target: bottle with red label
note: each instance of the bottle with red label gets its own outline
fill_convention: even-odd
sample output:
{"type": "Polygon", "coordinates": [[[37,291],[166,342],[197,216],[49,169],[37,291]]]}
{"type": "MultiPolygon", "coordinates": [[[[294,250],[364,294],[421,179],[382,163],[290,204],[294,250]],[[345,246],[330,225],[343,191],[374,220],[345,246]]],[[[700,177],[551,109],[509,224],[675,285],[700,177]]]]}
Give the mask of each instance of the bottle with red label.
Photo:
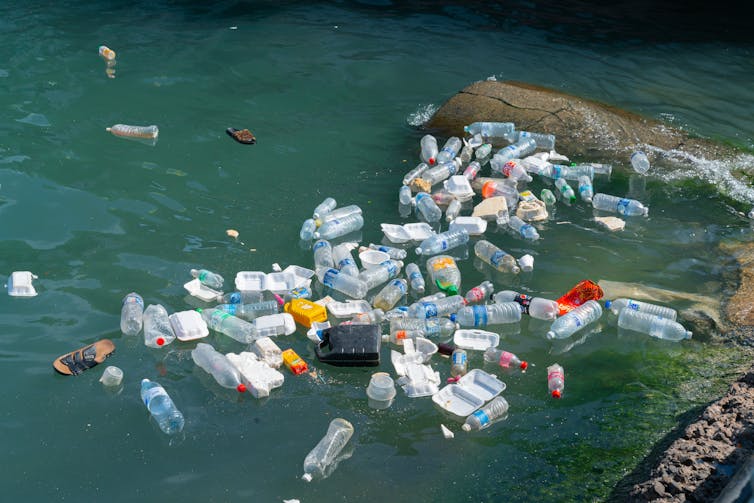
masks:
{"type": "Polygon", "coordinates": [[[483,302],[489,299],[494,290],[494,285],[489,281],[483,281],[480,285],[476,286],[471,289],[466,293],[465,298],[467,304],[471,304],[483,302]]]}
{"type": "Polygon", "coordinates": [[[563,367],[556,363],[547,367],[547,372],[548,390],[553,398],[561,398],[564,387],[564,372],[563,367]]]}
{"type": "Polygon", "coordinates": [[[602,289],[595,283],[590,280],[582,280],[577,284],[568,292],[556,300],[559,310],[558,316],[561,316],[580,306],[589,300],[598,300],[602,298],[604,294],[602,289]]]}
{"type": "Polygon", "coordinates": [[[485,362],[496,363],[505,369],[519,367],[523,372],[528,368],[528,363],[519,359],[515,354],[493,347],[485,349],[484,358],[485,362]]]}

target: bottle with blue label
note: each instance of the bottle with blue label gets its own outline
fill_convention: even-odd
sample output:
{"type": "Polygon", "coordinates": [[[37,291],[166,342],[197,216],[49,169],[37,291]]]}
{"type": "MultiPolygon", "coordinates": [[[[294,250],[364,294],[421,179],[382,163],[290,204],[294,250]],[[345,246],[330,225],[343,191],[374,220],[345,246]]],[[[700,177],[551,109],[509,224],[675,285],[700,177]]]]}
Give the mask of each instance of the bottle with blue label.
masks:
{"type": "Polygon", "coordinates": [[[215,308],[229,314],[249,321],[261,316],[279,313],[277,300],[270,300],[247,304],[246,304],[221,304],[216,306],[215,308]]]}
{"type": "Polygon", "coordinates": [[[566,338],[598,319],[602,316],[602,308],[599,303],[594,300],[588,300],[583,304],[561,316],[554,321],[546,335],[547,339],[552,339],[556,338],[561,339],[566,338]]]}
{"type": "Polygon", "coordinates": [[[617,299],[605,301],[605,308],[610,310],[614,315],[618,315],[622,309],[626,308],[662,317],[675,321],[677,317],[677,313],[675,309],[668,307],[635,300],[626,298],[615,298],[617,299]]]}
{"type": "Polygon", "coordinates": [[[360,230],[364,224],[363,216],[359,213],[344,217],[326,221],[320,226],[314,234],[314,238],[319,239],[333,239],[360,230]]]}
{"type": "Polygon", "coordinates": [[[435,185],[444,180],[456,174],[462,165],[460,159],[456,158],[440,163],[426,171],[420,177],[431,185],[435,185]]]}
{"type": "Polygon", "coordinates": [[[391,259],[398,260],[404,260],[407,256],[407,251],[403,249],[389,246],[370,243],[367,248],[371,249],[381,251],[388,254],[391,259]]]}
{"type": "Polygon", "coordinates": [[[383,288],[375,297],[373,301],[373,306],[387,312],[394,307],[406,294],[408,289],[406,279],[395,279],[388,282],[383,288]]]}
{"type": "Polygon", "coordinates": [[[553,150],[555,147],[555,143],[556,137],[551,134],[539,133],[523,131],[518,131],[516,134],[515,140],[518,141],[522,139],[530,138],[534,140],[536,143],[537,148],[547,150],[553,150]]]}
{"type": "Polygon", "coordinates": [[[323,285],[354,299],[362,299],[366,296],[368,289],[366,283],[357,277],[347,275],[342,273],[336,269],[332,268],[318,268],[316,273],[318,278],[323,285]]]}
{"type": "Polygon", "coordinates": [[[456,348],[451,355],[451,366],[450,373],[451,377],[460,377],[466,374],[468,370],[468,357],[466,351],[460,348],[456,348]]]}
{"type": "Polygon", "coordinates": [[[503,302],[494,304],[466,306],[458,310],[456,317],[456,321],[463,327],[484,327],[489,325],[513,323],[517,323],[521,321],[522,311],[519,304],[515,302],[503,302]]]}
{"type": "Polygon", "coordinates": [[[335,267],[345,274],[352,276],[358,276],[359,272],[359,269],[354,260],[352,255],[350,245],[345,243],[336,245],[332,249],[332,254],[335,265],[335,267]]]}
{"type": "Polygon", "coordinates": [[[614,212],[626,216],[648,216],[648,208],[638,201],[633,199],[623,198],[602,193],[597,193],[593,196],[592,203],[593,207],[598,210],[614,212]]]}
{"type": "Polygon", "coordinates": [[[532,225],[525,222],[522,219],[515,215],[511,215],[509,218],[508,225],[514,232],[520,236],[525,239],[534,241],[539,239],[540,237],[536,229],[532,225]]]}
{"type": "Polygon", "coordinates": [[[321,268],[334,268],[335,266],[331,245],[327,240],[321,239],[314,243],[313,250],[315,270],[321,268]]]}
{"type": "Polygon", "coordinates": [[[320,219],[335,209],[337,205],[337,203],[335,199],[331,197],[327,197],[323,202],[316,206],[313,212],[312,218],[315,220],[320,219]]]}
{"type": "Polygon", "coordinates": [[[491,163],[494,162],[502,165],[510,160],[523,158],[533,153],[536,149],[536,143],[534,139],[530,138],[524,138],[511,145],[510,145],[499,150],[493,157],[491,163]]]}
{"type": "Polygon", "coordinates": [[[434,234],[425,239],[416,250],[417,255],[435,255],[464,244],[469,241],[469,232],[464,228],[456,230],[448,231],[438,234],[434,234]]]}
{"type": "Polygon", "coordinates": [[[300,232],[300,239],[305,241],[309,241],[314,238],[314,233],[317,228],[316,224],[314,220],[310,218],[305,220],[302,225],[300,232]]]}
{"type": "Polygon", "coordinates": [[[403,262],[390,259],[383,262],[372,268],[366,269],[359,273],[358,277],[366,286],[368,291],[375,288],[398,276],[403,266],[403,262]]]}
{"type": "Polygon", "coordinates": [[[578,178],[578,189],[579,195],[584,202],[591,203],[593,196],[593,188],[591,180],[586,176],[583,175],[578,178]]]}
{"type": "Polygon", "coordinates": [[[433,199],[431,195],[425,192],[419,192],[415,197],[416,209],[417,213],[429,223],[439,222],[442,215],[442,211],[433,199]]]}
{"type": "Polygon", "coordinates": [[[419,294],[423,294],[426,289],[426,284],[423,276],[417,264],[413,263],[406,264],[405,272],[409,282],[411,289],[415,292],[419,294]]]}
{"type": "Polygon", "coordinates": [[[441,151],[437,155],[436,159],[438,165],[446,162],[456,158],[462,146],[461,140],[457,137],[450,137],[446,142],[441,151]]]}
{"type": "Polygon", "coordinates": [[[508,402],[502,396],[497,396],[487,404],[467,417],[465,422],[462,426],[463,430],[468,432],[481,430],[487,428],[497,420],[506,416],[509,408],[508,402]]]}
{"type": "Polygon", "coordinates": [[[479,240],[474,247],[474,253],[481,261],[491,266],[501,272],[510,272],[517,275],[520,271],[520,268],[517,264],[516,259],[512,256],[487,240],[479,240]]]}
{"type": "Polygon", "coordinates": [[[459,295],[454,295],[447,297],[438,299],[433,301],[421,302],[416,303],[409,306],[408,313],[408,317],[423,319],[442,316],[446,316],[458,312],[458,310],[465,306],[465,299],[459,295]]]}
{"type": "Polygon", "coordinates": [[[515,125],[511,122],[475,122],[464,127],[464,132],[471,135],[479,134],[486,140],[494,139],[496,141],[506,140],[511,141],[515,135],[515,125]]]}

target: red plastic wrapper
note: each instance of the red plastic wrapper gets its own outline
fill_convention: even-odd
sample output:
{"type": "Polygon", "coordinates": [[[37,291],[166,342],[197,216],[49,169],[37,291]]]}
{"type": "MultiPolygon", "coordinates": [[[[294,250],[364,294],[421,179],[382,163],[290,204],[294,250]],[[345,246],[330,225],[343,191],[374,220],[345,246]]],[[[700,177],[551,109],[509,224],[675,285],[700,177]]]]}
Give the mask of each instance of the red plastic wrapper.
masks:
{"type": "Polygon", "coordinates": [[[559,316],[564,315],[589,300],[600,300],[604,295],[603,291],[597,284],[590,280],[582,280],[565,294],[556,300],[559,310],[559,316]]]}

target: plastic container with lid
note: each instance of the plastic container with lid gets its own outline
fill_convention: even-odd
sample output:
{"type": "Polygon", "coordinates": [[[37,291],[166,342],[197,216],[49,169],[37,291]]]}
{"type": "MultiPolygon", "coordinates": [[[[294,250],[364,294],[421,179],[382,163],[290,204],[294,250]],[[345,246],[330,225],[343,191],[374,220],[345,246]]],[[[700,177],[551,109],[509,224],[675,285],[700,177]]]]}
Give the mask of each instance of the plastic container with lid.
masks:
{"type": "Polygon", "coordinates": [[[8,293],[10,296],[27,297],[32,297],[38,295],[32,283],[32,279],[36,279],[39,277],[28,271],[16,271],[11,273],[7,285],[8,293]]]}
{"type": "Polygon", "coordinates": [[[493,332],[476,329],[459,329],[454,332],[453,341],[456,347],[464,349],[484,351],[490,348],[495,348],[499,343],[500,338],[498,334],[493,332]]]}
{"type": "Polygon", "coordinates": [[[192,296],[206,302],[213,302],[223,298],[223,293],[204,284],[197,278],[196,278],[184,284],[184,289],[192,296]]]}
{"type": "Polygon", "coordinates": [[[421,241],[435,233],[431,226],[425,222],[419,222],[402,225],[381,223],[381,228],[387,239],[394,243],[404,243],[412,241],[421,241]]]}
{"type": "Polygon", "coordinates": [[[390,407],[396,394],[395,383],[388,373],[384,372],[379,372],[372,375],[368,386],[366,392],[369,402],[369,406],[376,409],[384,409],[390,407]]]}
{"type": "Polygon", "coordinates": [[[447,385],[433,395],[432,400],[441,408],[453,415],[462,418],[467,416],[505,390],[506,385],[495,376],[480,369],[473,369],[463,376],[454,384],[447,385]]]}
{"type": "Polygon", "coordinates": [[[248,352],[242,352],[238,354],[229,353],[225,356],[238,371],[241,375],[249,392],[256,398],[261,398],[269,396],[271,390],[282,386],[284,379],[284,375],[280,372],[269,366],[266,362],[259,359],[255,354],[248,352]]]}
{"type": "Polygon", "coordinates": [[[449,226],[449,231],[453,231],[463,229],[467,231],[470,236],[476,236],[484,234],[487,228],[487,221],[481,217],[473,216],[459,216],[452,220],[449,226]]]}
{"type": "Polygon", "coordinates": [[[474,192],[467,177],[463,175],[454,175],[444,182],[444,187],[446,191],[460,201],[466,201],[470,199],[474,196],[474,192]]]}
{"type": "Polygon", "coordinates": [[[209,330],[207,325],[200,313],[194,310],[182,311],[174,313],[169,316],[170,323],[177,338],[181,341],[188,341],[203,338],[209,336],[209,330]]]}

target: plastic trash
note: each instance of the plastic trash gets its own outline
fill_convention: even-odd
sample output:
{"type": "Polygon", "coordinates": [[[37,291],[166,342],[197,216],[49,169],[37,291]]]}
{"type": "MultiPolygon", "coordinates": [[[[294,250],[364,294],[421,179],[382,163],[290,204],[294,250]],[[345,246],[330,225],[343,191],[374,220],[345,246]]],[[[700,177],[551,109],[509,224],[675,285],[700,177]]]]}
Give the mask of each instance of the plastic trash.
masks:
{"type": "Polygon", "coordinates": [[[410,186],[412,182],[421,176],[430,166],[426,163],[422,162],[415,167],[406,174],[403,179],[403,185],[410,186]]]}
{"type": "Polygon", "coordinates": [[[345,302],[339,302],[335,301],[327,303],[326,306],[330,313],[339,318],[351,317],[358,314],[367,312],[371,309],[371,305],[366,300],[348,300],[345,302]]]}
{"type": "Polygon", "coordinates": [[[419,192],[415,198],[417,213],[423,217],[426,221],[431,223],[439,221],[442,215],[442,212],[430,195],[425,192],[419,192]]]}
{"type": "Polygon", "coordinates": [[[474,196],[474,192],[467,178],[462,175],[455,175],[444,181],[444,189],[457,200],[460,202],[468,201],[474,196]]]}
{"type": "Polygon", "coordinates": [[[183,429],[185,422],[183,415],[177,408],[164,388],[158,383],[144,378],[141,383],[141,390],[140,394],[141,398],[151,415],[156,421],[161,430],[165,433],[170,435],[178,433],[183,429]]]}
{"type": "MultiPolygon", "coordinates": [[[[533,222],[547,220],[549,215],[545,203],[535,198],[531,200],[521,201],[516,210],[516,216],[520,219],[526,222],[533,222]]],[[[510,222],[510,217],[507,217],[506,221],[502,222],[498,221],[498,225],[504,224],[510,222]]]]}
{"type": "Polygon", "coordinates": [[[190,341],[208,336],[209,332],[207,325],[200,313],[194,310],[175,312],[169,316],[170,323],[177,338],[181,341],[190,341]]]}
{"type": "Polygon", "coordinates": [[[459,295],[453,295],[448,297],[429,302],[421,302],[413,304],[409,307],[408,313],[410,318],[417,318],[422,319],[449,315],[455,313],[465,305],[465,299],[459,295]]]}
{"type": "Polygon", "coordinates": [[[484,357],[484,361],[496,364],[504,368],[517,367],[524,371],[528,368],[528,363],[519,359],[516,355],[507,351],[493,347],[490,347],[485,350],[484,357]]]}
{"type": "Polygon", "coordinates": [[[475,122],[464,127],[464,131],[471,135],[481,134],[482,137],[486,140],[497,140],[495,141],[509,140],[513,138],[515,127],[514,123],[510,122],[475,122]]]}
{"type": "Polygon", "coordinates": [[[248,304],[220,304],[214,308],[245,320],[250,321],[258,317],[266,315],[274,314],[279,312],[278,303],[274,300],[269,300],[248,304]]]}
{"type": "Polygon", "coordinates": [[[626,307],[621,310],[618,319],[618,327],[643,333],[658,338],[671,341],[678,341],[691,338],[693,333],[687,330],[680,324],[675,321],[657,315],[639,311],[626,307]]]}
{"type": "Polygon", "coordinates": [[[259,359],[256,354],[248,352],[242,352],[238,354],[230,353],[225,355],[227,359],[238,371],[242,379],[247,385],[248,391],[256,398],[261,398],[269,396],[272,389],[282,386],[284,379],[284,375],[280,372],[271,367],[268,363],[259,359]]]}
{"type": "Polygon", "coordinates": [[[591,203],[594,194],[591,180],[586,176],[580,176],[578,179],[578,187],[579,195],[584,202],[591,203]]]}
{"type": "Polygon", "coordinates": [[[441,430],[442,433],[445,439],[450,439],[454,438],[454,433],[443,424],[440,424],[441,430]]]}
{"type": "Polygon", "coordinates": [[[483,281],[480,285],[476,286],[471,289],[466,293],[465,298],[467,304],[471,304],[483,302],[489,299],[492,294],[494,290],[494,285],[489,281],[483,281]]]}
{"type": "Polygon", "coordinates": [[[594,300],[587,300],[584,304],[561,316],[554,321],[546,335],[547,339],[552,339],[556,338],[561,339],[569,337],[574,333],[582,329],[587,325],[595,321],[601,317],[602,313],[602,307],[594,300]]]}
{"type": "Polygon", "coordinates": [[[394,243],[403,243],[411,241],[420,241],[435,233],[429,224],[424,222],[420,222],[416,223],[411,223],[403,225],[387,224],[381,224],[381,228],[386,238],[394,243]]]}
{"type": "Polygon", "coordinates": [[[318,227],[337,219],[343,219],[357,215],[362,215],[362,209],[357,205],[347,205],[347,206],[336,208],[318,218],[315,218],[315,222],[318,226],[318,227]]]}
{"type": "Polygon", "coordinates": [[[224,304],[254,304],[263,301],[263,296],[262,292],[256,291],[237,291],[224,294],[216,300],[224,304]]]}
{"type": "Polygon", "coordinates": [[[459,158],[455,158],[438,164],[430,168],[423,173],[420,178],[426,182],[430,187],[435,185],[452,177],[457,174],[461,167],[461,162],[459,158]]]}
{"type": "Polygon", "coordinates": [[[515,143],[499,150],[493,157],[490,162],[490,164],[496,163],[502,165],[508,161],[514,159],[521,159],[533,153],[536,149],[536,143],[534,139],[530,138],[523,138],[515,143]]]}
{"type": "Polygon", "coordinates": [[[413,197],[412,196],[412,192],[410,188],[406,185],[402,185],[399,189],[398,196],[399,204],[404,206],[408,206],[412,204],[413,197]]]}
{"type": "Polygon", "coordinates": [[[208,309],[196,309],[209,328],[228,336],[242,343],[252,343],[258,336],[254,325],[249,322],[216,308],[210,308],[208,309]]]}
{"type": "Polygon", "coordinates": [[[474,180],[478,175],[482,168],[481,163],[477,160],[470,162],[468,166],[464,170],[462,175],[469,181],[474,180]]]}
{"type": "Polygon", "coordinates": [[[428,134],[421,138],[420,143],[421,150],[420,157],[423,162],[431,166],[435,164],[438,153],[438,146],[436,138],[432,135],[428,134]]]}
{"type": "Polygon", "coordinates": [[[565,203],[571,204],[576,202],[576,198],[575,193],[572,188],[567,182],[565,178],[559,178],[555,180],[555,186],[558,190],[558,191],[562,196],[565,203]]]}
{"type": "Polygon", "coordinates": [[[394,307],[407,293],[408,288],[406,280],[402,279],[395,279],[388,282],[383,288],[375,297],[373,301],[374,306],[384,311],[388,311],[394,307]]]}
{"type": "Polygon", "coordinates": [[[490,162],[491,168],[493,172],[502,174],[504,176],[512,180],[518,181],[522,180],[525,182],[531,182],[532,178],[521,163],[514,159],[509,160],[506,162],[501,162],[502,157],[494,156],[490,162]]]}
{"type": "Polygon", "coordinates": [[[530,272],[533,270],[534,262],[534,258],[531,254],[527,254],[522,256],[518,259],[518,263],[521,271],[526,272],[530,272]]]}
{"type": "Polygon", "coordinates": [[[650,163],[646,155],[643,151],[637,151],[632,154],[630,158],[630,162],[634,170],[638,173],[644,175],[649,171],[650,167],[650,163]]]}
{"type": "Polygon", "coordinates": [[[326,434],[313,449],[309,452],[304,461],[304,474],[301,478],[309,483],[314,477],[325,478],[329,473],[335,467],[338,454],[343,450],[353,434],[354,430],[350,422],[342,418],[336,418],[331,421],[326,434]]]}
{"type": "Polygon", "coordinates": [[[317,322],[322,322],[327,321],[327,310],[325,306],[313,302],[307,299],[300,299],[293,299],[284,305],[284,310],[292,316],[295,322],[307,328],[311,327],[312,323],[317,322]]]}
{"type": "Polygon", "coordinates": [[[414,263],[408,263],[405,268],[405,273],[408,279],[411,289],[415,292],[422,295],[425,291],[426,287],[425,281],[421,272],[418,266],[414,263]]]}
{"type": "Polygon", "coordinates": [[[157,125],[143,126],[136,126],[121,124],[116,124],[105,129],[115,136],[144,139],[157,139],[159,132],[157,125]]]}
{"type": "Polygon", "coordinates": [[[564,372],[563,367],[556,363],[547,367],[547,374],[548,390],[553,398],[561,398],[564,387],[564,372]]]}
{"type": "Polygon", "coordinates": [[[415,250],[418,255],[435,255],[456,247],[465,244],[469,241],[469,232],[465,229],[458,229],[460,230],[448,231],[428,237],[415,250]]]}
{"type": "Polygon", "coordinates": [[[327,240],[321,239],[314,243],[312,249],[314,257],[314,263],[315,269],[324,268],[334,268],[335,266],[331,245],[327,240]]]}
{"type": "Polygon", "coordinates": [[[254,319],[253,324],[255,331],[255,338],[260,337],[272,337],[280,335],[289,335],[296,331],[296,323],[291,314],[287,313],[279,313],[275,314],[262,316],[254,319]]]}
{"type": "Polygon", "coordinates": [[[384,409],[390,407],[396,394],[395,383],[388,373],[384,372],[377,372],[372,375],[369,384],[366,389],[369,406],[376,409],[384,409]]]}
{"type": "Polygon", "coordinates": [[[602,298],[604,294],[601,288],[597,284],[590,280],[583,280],[578,283],[562,296],[556,300],[559,310],[560,316],[581,305],[588,300],[598,300],[602,298]]]}
{"type": "Polygon", "coordinates": [[[335,199],[331,197],[328,197],[315,207],[313,211],[312,218],[313,220],[317,220],[323,217],[327,214],[331,212],[337,207],[337,203],[335,199]]]}
{"type": "Polygon", "coordinates": [[[220,275],[205,269],[191,269],[190,272],[191,276],[198,279],[203,284],[211,288],[216,289],[222,289],[224,282],[224,278],[220,275]]]}
{"type": "Polygon", "coordinates": [[[649,209],[640,202],[634,199],[622,198],[616,196],[600,193],[596,193],[593,197],[592,202],[592,206],[598,210],[614,212],[626,216],[647,216],[649,209]]]}
{"type": "Polygon", "coordinates": [[[282,352],[282,356],[283,362],[288,369],[295,375],[299,375],[307,371],[308,371],[308,366],[304,360],[299,357],[299,356],[293,349],[289,348],[282,352]]]}
{"type": "Polygon", "coordinates": [[[399,260],[403,260],[407,257],[408,253],[405,249],[371,243],[368,246],[369,249],[376,250],[382,252],[387,253],[390,259],[399,260]]]}
{"type": "Polygon", "coordinates": [[[38,277],[29,271],[13,271],[10,276],[7,285],[8,294],[11,296],[26,297],[32,297],[38,295],[32,283],[32,279],[38,279],[38,277]]]}
{"type": "Polygon", "coordinates": [[[351,323],[358,324],[380,324],[385,318],[385,313],[381,308],[376,308],[356,315],[352,318],[351,323]]]}
{"type": "Polygon", "coordinates": [[[676,321],[677,316],[677,312],[672,308],[625,298],[616,298],[616,299],[605,301],[605,308],[610,309],[613,314],[618,315],[622,309],[626,308],[648,314],[650,314],[676,321]]]}
{"type": "Polygon", "coordinates": [[[124,373],[119,367],[113,366],[109,366],[105,368],[103,373],[99,380],[103,385],[107,387],[114,388],[120,386],[122,383],[124,373]]]}
{"type": "Polygon", "coordinates": [[[538,240],[540,237],[536,229],[532,225],[525,222],[515,215],[509,217],[508,225],[514,232],[516,234],[525,239],[532,241],[538,240]]]}
{"type": "Polygon", "coordinates": [[[104,45],[100,45],[98,49],[99,54],[104,60],[109,61],[114,61],[116,58],[116,52],[104,45]]]}
{"type": "Polygon", "coordinates": [[[142,297],[135,292],[131,292],[124,297],[121,312],[120,328],[123,334],[128,335],[136,335],[142,330],[144,304],[142,297]]]}
{"type": "MultiPolygon", "coordinates": [[[[319,239],[332,239],[346,235],[359,230],[363,227],[364,223],[362,215],[360,213],[340,218],[333,219],[323,223],[314,234],[314,238],[319,239]]],[[[326,215],[326,217],[332,214],[333,213],[326,215]]]]}
{"type": "Polygon", "coordinates": [[[500,336],[496,333],[477,329],[460,329],[455,331],[453,338],[453,342],[457,348],[482,351],[487,349],[496,347],[499,343],[500,336]]]}
{"type": "Polygon", "coordinates": [[[491,266],[499,272],[510,272],[514,274],[519,274],[520,270],[514,257],[490,242],[485,240],[479,240],[474,247],[474,253],[481,261],[491,266]]]}
{"type": "Polygon", "coordinates": [[[545,188],[541,190],[540,196],[541,200],[548,206],[554,206],[556,202],[556,198],[554,194],[550,190],[545,188]]]}
{"type": "Polygon", "coordinates": [[[451,377],[457,377],[462,376],[466,374],[468,370],[468,359],[467,354],[465,350],[458,347],[457,346],[451,355],[451,364],[450,373],[451,377]]]}
{"type": "Polygon", "coordinates": [[[282,355],[282,351],[272,339],[268,337],[261,337],[255,341],[251,346],[251,350],[258,356],[258,358],[273,368],[278,368],[283,364],[282,355]]]}
{"type": "Polygon", "coordinates": [[[300,239],[305,241],[309,241],[313,239],[315,232],[317,228],[316,224],[314,220],[310,218],[305,220],[302,225],[299,235],[300,239]]]}
{"type": "Polygon", "coordinates": [[[381,338],[379,326],[375,324],[342,324],[322,331],[320,344],[315,347],[315,353],[319,361],[336,366],[379,366],[381,338]]]}
{"type": "Polygon", "coordinates": [[[457,137],[453,136],[448,139],[442,148],[438,153],[436,158],[437,164],[441,164],[452,160],[457,157],[458,153],[462,146],[461,140],[457,137]]]}
{"type": "Polygon", "coordinates": [[[247,387],[242,381],[241,375],[235,365],[224,355],[216,351],[213,346],[203,343],[199,343],[191,353],[192,359],[197,365],[208,373],[213,376],[217,383],[226,388],[234,389],[240,393],[247,392],[247,387]]]}
{"type": "Polygon", "coordinates": [[[530,138],[534,140],[537,148],[544,149],[549,151],[554,149],[556,137],[554,135],[550,134],[539,133],[523,131],[517,131],[515,135],[515,141],[519,141],[523,139],[530,138]]]}
{"type": "Polygon", "coordinates": [[[518,303],[521,307],[522,313],[526,314],[534,318],[550,321],[557,319],[559,310],[557,302],[547,299],[537,297],[533,297],[513,291],[505,290],[496,293],[491,297],[495,303],[514,302],[518,303]]]}
{"type": "Polygon", "coordinates": [[[332,254],[335,266],[341,273],[353,276],[358,276],[359,272],[359,269],[352,256],[350,244],[343,243],[337,245],[332,248],[332,254]]]}
{"type": "Polygon", "coordinates": [[[520,305],[515,302],[505,302],[493,304],[468,306],[458,309],[456,320],[461,327],[483,327],[489,325],[512,323],[520,322],[522,313],[520,305]]]}
{"type": "Polygon", "coordinates": [[[357,277],[349,276],[340,272],[336,269],[330,268],[322,268],[317,270],[317,277],[323,285],[355,299],[362,299],[366,296],[368,289],[366,283],[357,277]]]}
{"type": "Polygon", "coordinates": [[[426,266],[428,273],[429,281],[437,287],[441,291],[453,295],[457,294],[460,290],[461,286],[461,274],[454,259],[447,255],[438,255],[427,260],[426,266]]]}
{"type": "Polygon", "coordinates": [[[451,221],[449,226],[448,231],[459,231],[464,228],[470,236],[476,236],[484,234],[487,228],[487,221],[480,217],[476,216],[458,216],[451,221]]]}
{"type": "Polygon", "coordinates": [[[170,344],[176,337],[170,323],[167,311],[163,306],[159,305],[148,305],[143,314],[143,324],[145,345],[149,347],[155,348],[170,344]]]}
{"type": "Polygon", "coordinates": [[[481,194],[483,198],[488,199],[496,197],[503,197],[506,202],[506,209],[511,210],[517,206],[518,202],[518,192],[516,184],[513,180],[503,179],[491,179],[483,183],[481,187],[481,194]]]}
{"type": "Polygon", "coordinates": [[[465,422],[462,426],[462,429],[467,432],[485,429],[498,420],[506,416],[509,408],[508,402],[502,396],[497,396],[487,404],[467,417],[465,422]]]}
{"type": "Polygon", "coordinates": [[[402,345],[406,339],[426,338],[435,339],[447,339],[453,334],[457,326],[451,319],[437,317],[421,319],[417,318],[406,317],[404,318],[397,318],[390,320],[390,330],[389,335],[383,336],[383,340],[388,341],[397,345],[402,345]]]}

